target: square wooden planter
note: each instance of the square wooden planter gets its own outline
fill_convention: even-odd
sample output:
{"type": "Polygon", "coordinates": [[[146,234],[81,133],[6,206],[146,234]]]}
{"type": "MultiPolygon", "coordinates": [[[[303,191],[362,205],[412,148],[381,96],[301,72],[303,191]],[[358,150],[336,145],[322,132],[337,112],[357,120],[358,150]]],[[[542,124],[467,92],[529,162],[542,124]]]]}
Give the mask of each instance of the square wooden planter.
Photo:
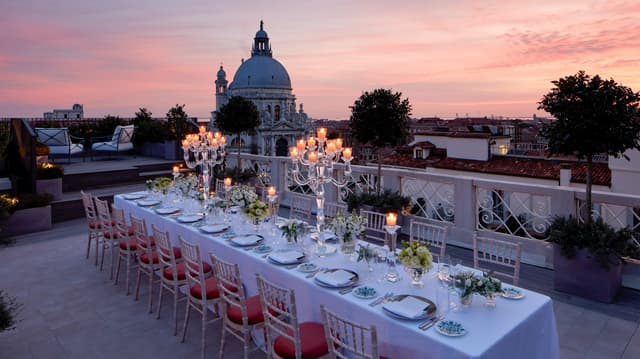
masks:
{"type": "Polygon", "coordinates": [[[575,258],[570,259],[561,255],[559,246],[554,245],[554,289],[559,291],[577,295],[586,298],[602,302],[609,303],[613,302],[621,287],[622,281],[622,275],[624,262],[617,258],[611,258],[609,271],[606,271],[590,253],[588,250],[579,250],[575,258]]]}
{"type": "Polygon", "coordinates": [[[54,201],[62,199],[62,178],[56,178],[54,179],[36,180],[36,193],[49,193],[53,195],[53,199],[54,201]]]}
{"type": "Polygon", "coordinates": [[[0,237],[7,237],[36,232],[51,229],[52,225],[51,218],[51,205],[46,205],[48,206],[25,209],[14,212],[10,217],[0,220],[0,237]]]}

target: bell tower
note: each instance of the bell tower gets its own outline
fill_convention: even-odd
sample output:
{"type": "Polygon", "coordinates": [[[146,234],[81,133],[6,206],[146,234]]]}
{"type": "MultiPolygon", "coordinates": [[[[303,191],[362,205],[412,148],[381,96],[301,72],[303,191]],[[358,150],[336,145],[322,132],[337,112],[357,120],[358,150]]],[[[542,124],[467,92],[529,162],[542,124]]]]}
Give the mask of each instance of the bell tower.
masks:
{"type": "Polygon", "coordinates": [[[263,28],[264,23],[261,19],[260,24],[260,29],[256,33],[254,40],[254,44],[251,52],[252,56],[265,56],[272,57],[272,53],[271,48],[269,42],[269,38],[266,32],[263,28]]]}
{"type": "Polygon", "coordinates": [[[216,99],[216,111],[220,111],[220,107],[226,103],[228,99],[227,92],[227,88],[228,82],[226,79],[226,73],[221,65],[219,70],[217,73],[217,78],[215,82],[216,90],[215,89],[216,99]]]}

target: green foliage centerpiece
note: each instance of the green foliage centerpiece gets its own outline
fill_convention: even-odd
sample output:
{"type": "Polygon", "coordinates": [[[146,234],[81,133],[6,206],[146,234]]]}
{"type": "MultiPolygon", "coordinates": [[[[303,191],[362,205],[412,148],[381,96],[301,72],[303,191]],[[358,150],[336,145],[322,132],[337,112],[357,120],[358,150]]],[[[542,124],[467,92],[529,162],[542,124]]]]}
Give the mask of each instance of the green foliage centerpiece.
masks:
{"type": "Polygon", "coordinates": [[[269,213],[269,208],[267,204],[257,199],[244,208],[245,213],[251,222],[254,226],[254,229],[257,233],[259,229],[258,227],[261,221],[268,217],[269,213]]]}
{"type": "Polygon", "coordinates": [[[366,217],[357,214],[354,209],[350,216],[344,216],[340,211],[330,220],[328,225],[331,230],[337,235],[341,242],[341,249],[343,253],[350,254],[354,252],[357,239],[365,230],[367,222],[366,217]]]}
{"type": "Polygon", "coordinates": [[[298,239],[302,237],[303,235],[307,233],[307,228],[305,223],[299,220],[291,219],[284,224],[281,228],[282,234],[287,240],[288,243],[298,243],[298,239]]]}
{"type": "Polygon", "coordinates": [[[483,296],[487,299],[485,305],[489,307],[495,307],[495,296],[498,294],[503,292],[501,285],[501,281],[492,276],[492,272],[484,273],[482,277],[475,276],[473,272],[469,271],[461,271],[453,276],[454,285],[460,296],[462,306],[469,306],[471,303],[472,295],[476,293],[483,296]]]}
{"type": "Polygon", "coordinates": [[[424,283],[422,280],[423,275],[427,273],[432,266],[433,258],[427,243],[423,243],[419,241],[414,241],[407,244],[406,242],[399,254],[398,259],[403,265],[408,274],[410,274],[412,280],[411,285],[418,287],[423,287],[424,283]]]}

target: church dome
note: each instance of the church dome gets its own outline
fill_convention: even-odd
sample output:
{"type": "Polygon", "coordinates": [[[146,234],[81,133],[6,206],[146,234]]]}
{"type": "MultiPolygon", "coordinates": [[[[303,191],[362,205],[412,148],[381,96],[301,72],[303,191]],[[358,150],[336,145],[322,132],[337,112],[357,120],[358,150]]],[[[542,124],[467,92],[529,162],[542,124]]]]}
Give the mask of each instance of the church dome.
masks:
{"type": "Polygon", "coordinates": [[[243,62],[236,72],[230,87],[234,89],[245,88],[274,88],[291,90],[291,83],[289,75],[286,69],[281,63],[269,56],[254,56],[243,62]]]}

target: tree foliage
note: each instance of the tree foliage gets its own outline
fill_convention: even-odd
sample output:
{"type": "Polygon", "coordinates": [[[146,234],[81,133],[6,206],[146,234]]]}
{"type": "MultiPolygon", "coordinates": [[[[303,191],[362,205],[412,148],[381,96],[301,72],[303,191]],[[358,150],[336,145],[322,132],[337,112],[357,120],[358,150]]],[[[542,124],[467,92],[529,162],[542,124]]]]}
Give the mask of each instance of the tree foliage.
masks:
{"type": "MultiPolygon", "coordinates": [[[[556,86],[540,100],[538,108],[551,113],[557,119],[541,128],[540,135],[548,140],[548,154],[574,155],[587,162],[586,197],[586,210],[591,210],[592,164],[594,155],[606,154],[618,157],[623,156],[626,150],[635,148],[640,150],[640,112],[638,108],[640,95],[629,88],[619,84],[612,79],[606,81],[599,76],[590,77],[583,71],[551,82],[556,86]]],[[[591,215],[586,215],[587,222],[591,222],[591,215]]]]}
{"type": "Polygon", "coordinates": [[[260,126],[259,112],[253,102],[240,96],[232,96],[226,104],[221,107],[219,111],[216,112],[215,125],[219,130],[226,134],[236,135],[237,157],[236,168],[240,168],[240,150],[241,144],[240,137],[243,132],[251,135],[255,134],[255,129],[260,126]]]}
{"type": "Polygon", "coordinates": [[[168,139],[168,123],[160,119],[152,119],[152,112],[145,108],[140,108],[138,112],[135,113],[135,117],[133,122],[136,127],[134,141],[138,144],[147,142],[150,143],[161,143],[168,139]]]}
{"type": "Polygon", "coordinates": [[[350,106],[352,112],[349,125],[353,136],[360,142],[364,144],[368,143],[377,148],[389,145],[397,145],[402,143],[408,138],[408,130],[409,118],[412,109],[408,99],[402,99],[400,92],[393,93],[390,89],[376,89],[372,92],[364,92],[355,102],[353,106],[350,106]]]}
{"type": "Polygon", "coordinates": [[[181,140],[185,134],[197,132],[198,130],[197,126],[192,123],[188,121],[188,116],[184,109],[185,105],[177,104],[169,110],[166,114],[167,122],[167,139],[172,140],[181,140]]]}

